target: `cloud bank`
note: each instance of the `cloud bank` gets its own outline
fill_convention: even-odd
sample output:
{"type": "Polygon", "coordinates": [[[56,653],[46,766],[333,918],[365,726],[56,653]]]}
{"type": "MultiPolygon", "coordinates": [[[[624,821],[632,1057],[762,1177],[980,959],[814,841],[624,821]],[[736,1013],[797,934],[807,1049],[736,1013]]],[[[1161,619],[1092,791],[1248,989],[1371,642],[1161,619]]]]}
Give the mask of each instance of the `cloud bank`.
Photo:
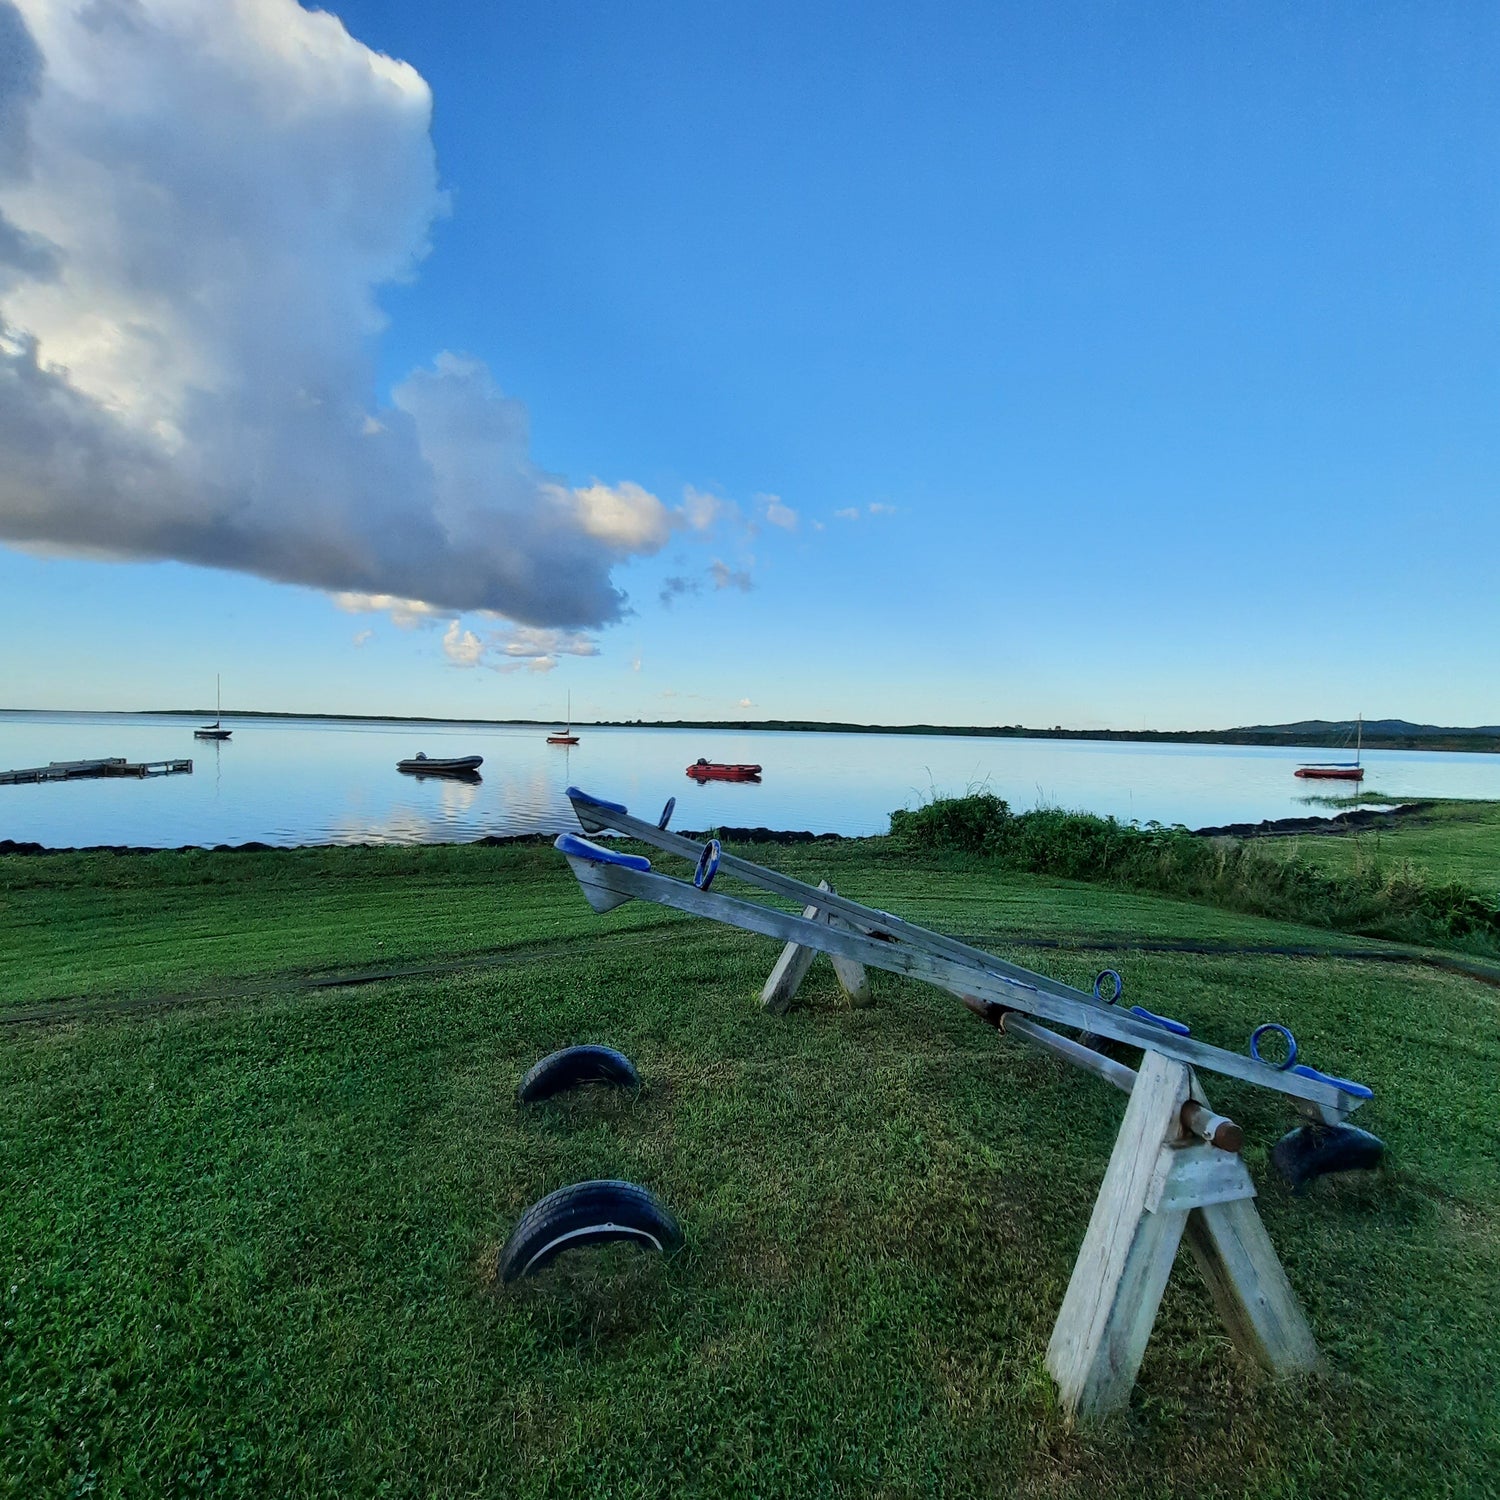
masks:
{"type": "Polygon", "coordinates": [[[465,628],[457,618],[451,620],[442,640],[443,653],[451,665],[462,668],[485,666],[502,674],[525,670],[537,673],[550,672],[556,668],[561,656],[589,657],[599,655],[598,644],[584,632],[517,626],[486,632],[483,637],[465,628]]]}
{"type": "MultiPolygon", "coordinates": [[[[539,628],[596,627],[620,619],[626,602],[610,576],[620,562],[657,552],[676,531],[710,529],[725,504],[693,491],[674,509],[634,483],[571,485],[532,462],[525,405],[503,394],[482,362],[445,352],[376,401],[377,290],[413,276],[444,205],[430,136],[431,92],[415,70],[357,43],[337,19],[284,0],[0,0],[0,491],[0,540],[93,556],[184,561],[326,590],[347,599],[387,597],[414,620],[476,609],[539,628]]],[[[461,634],[452,649],[474,655],[461,634]]]]}

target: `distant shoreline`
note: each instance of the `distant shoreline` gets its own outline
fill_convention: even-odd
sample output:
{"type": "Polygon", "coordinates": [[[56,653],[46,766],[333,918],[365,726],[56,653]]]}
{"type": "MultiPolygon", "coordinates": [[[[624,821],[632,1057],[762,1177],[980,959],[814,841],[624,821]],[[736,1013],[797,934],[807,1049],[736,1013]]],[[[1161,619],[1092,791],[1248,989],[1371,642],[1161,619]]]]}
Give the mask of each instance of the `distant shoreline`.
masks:
{"type": "MultiPolygon", "coordinates": [[[[1127,730],[921,724],[866,724],[825,721],[763,720],[759,721],[605,720],[574,722],[574,729],[608,728],[785,733],[821,733],[1224,745],[1351,750],[1355,724],[1317,721],[1294,725],[1252,726],[1223,730],[1127,730]]],[[[1411,725],[1396,729],[1366,723],[1363,735],[1363,748],[1500,753],[1500,731],[1488,727],[1472,729],[1411,725]]],[[[335,723],[400,723],[502,727],[547,727],[556,720],[524,718],[497,719],[368,714],[339,714],[244,710],[224,714],[225,720],[304,720],[335,723]]],[[[119,710],[7,709],[0,712],[22,714],[104,714],[121,716],[202,717],[214,714],[211,708],[119,710]]]]}

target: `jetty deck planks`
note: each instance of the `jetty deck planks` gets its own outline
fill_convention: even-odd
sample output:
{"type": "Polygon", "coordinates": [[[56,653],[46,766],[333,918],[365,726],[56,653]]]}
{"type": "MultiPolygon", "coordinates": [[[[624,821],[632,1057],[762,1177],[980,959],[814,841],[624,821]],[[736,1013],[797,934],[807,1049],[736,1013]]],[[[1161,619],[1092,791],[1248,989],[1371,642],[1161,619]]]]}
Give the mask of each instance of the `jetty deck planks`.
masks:
{"type": "Polygon", "coordinates": [[[131,763],[121,756],[88,760],[52,762],[45,766],[0,771],[0,784],[17,784],[118,777],[143,778],[154,776],[193,773],[193,761],[187,758],[131,763]]]}

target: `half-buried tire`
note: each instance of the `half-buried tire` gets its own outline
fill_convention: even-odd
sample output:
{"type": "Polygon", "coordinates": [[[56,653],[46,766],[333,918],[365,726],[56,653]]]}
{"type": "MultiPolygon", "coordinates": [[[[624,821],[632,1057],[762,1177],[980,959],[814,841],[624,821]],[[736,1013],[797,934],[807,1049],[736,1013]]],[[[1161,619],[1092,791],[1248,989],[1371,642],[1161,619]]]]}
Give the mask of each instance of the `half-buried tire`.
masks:
{"type": "Polygon", "coordinates": [[[564,1251],[602,1243],[623,1242],[670,1256],[683,1246],[683,1234],[676,1220],[651,1192],[636,1184],[618,1180],[592,1180],[561,1188],[526,1209],[499,1256],[500,1279],[507,1283],[538,1272],[564,1251]]]}
{"type": "Polygon", "coordinates": [[[518,1086],[517,1097],[520,1103],[533,1103],[584,1083],[599,1082],[640,1090],[641,1082],[636,1068],[623,1053],[602,1045],[584,1044],[565,1048],[544,1058],[531,1068],[518,1086]]]}

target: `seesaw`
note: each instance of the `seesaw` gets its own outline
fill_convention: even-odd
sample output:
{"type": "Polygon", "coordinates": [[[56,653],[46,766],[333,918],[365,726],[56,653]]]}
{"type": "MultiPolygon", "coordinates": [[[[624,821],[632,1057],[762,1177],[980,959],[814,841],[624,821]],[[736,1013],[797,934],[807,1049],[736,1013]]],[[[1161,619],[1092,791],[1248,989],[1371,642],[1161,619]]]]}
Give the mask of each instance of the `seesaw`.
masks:
{"type": "Polygon", "coordinates": [[[567,794],[586,833],[613,830],[694,863],[692,882],[660,874],[645,857],[623,853],[568,833],[555,840],[594,910],[604,912],[632,899],[646,900],[779,940],[786,945],[762,995],[768,1010],[784,1011],[816,953],[828,955],[852,1001],[868,999],[867,967],[905,975],[952,993],[988,1023],[1120,1088],[1131,1097],[1049,1347],[1047,1361],[1069,1414],[1094,1415],[1127,1402],[1181,1239],[1186,1238],[1236,1346],[1277,1374],[1308,1370],[1318,1361],[1311,1331],[1252,1202],[1256,1191],[1239,1153],[1243,1133],[1233,1121],[1212,1112],[1195,1073],[1214,1072],[1286,1095],[1315,1123],[1290,1133],[1277,1147],[1278,1163],[1298,1182],[1324,1172],[1377,1164],[1383,1149],[1377,1139],[1342,1122],[1373,1095],[1368,1087],[1297,1063],[1296,1041],[1284,1026],[1257,1027],[1248,1056],[1197,1040],[1182,1023],[1139,1006],[1119,1007],[1119,978],[1106,970],[1090,994],[965,943],[724,852],[716,839],[701,843],[668,831],[672,801],[655,824],[632,816],[625,807],[570,787],[567,794]],[[804,906],[800,916],[709,889],[720,874],[804,906]],[[1098,1050],[1100,1038],[1143,1051],[1138,1071],[1098,1050]],[[1277,1066],[1261,1059],[1260,1040],[1268,1034],[1280,1036],[1286,1055],[1277,1066]],[[1078,1030],[1079,1040],[1054,1031],[1054,1025],[1078,1030]],[[1101,990],[1106,976],[1116,981],[1111,996],[1101,990]]]}

